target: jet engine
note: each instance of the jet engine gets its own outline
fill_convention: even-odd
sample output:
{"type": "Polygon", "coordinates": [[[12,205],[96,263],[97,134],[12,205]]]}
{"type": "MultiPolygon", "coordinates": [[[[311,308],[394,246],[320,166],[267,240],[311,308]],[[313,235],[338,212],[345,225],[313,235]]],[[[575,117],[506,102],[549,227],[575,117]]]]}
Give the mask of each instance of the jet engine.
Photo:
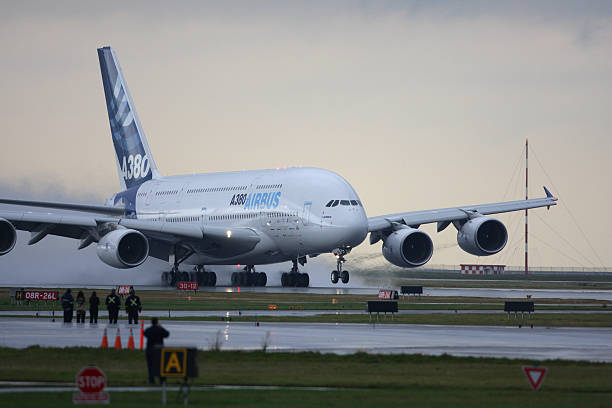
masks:
{"type": "Polygon", "coordinates": [[[149,253],[149,244],[148,240],[141,232],[130,229],[118,229],[108,233],[101,238],[97,245],[96,250],[98,257],[105,263],[116,268],[126,269],[138,266],[144,262],[147,258],[149,253]]]}
{"type": "Polygon", "coordinates": [[[382,253],[386,260],[395,265],[401,267],[418,267],[428,262],[433,254],[433,243],[429,236],[424,232],[413,228],[407,227],[396,230],[386,237],[383,241],[382,253]]]}
{"type": "Polygon", "coordinates": [[[473,255],[480,256],[484,256],[496,254],[504,248],[507,242],[508,236],[507,230],[503,223],[497,219],[483,216],[480,216],[469,220],[458,230],[457,237],[458,245],[465,251],[473,255]]]}
{"type": "Polygon", "coordinates": [[[0,256],[8,253],[14,248],[16,241],[17,236],[15,228],[10,221],[0,218],[0,256]]]}

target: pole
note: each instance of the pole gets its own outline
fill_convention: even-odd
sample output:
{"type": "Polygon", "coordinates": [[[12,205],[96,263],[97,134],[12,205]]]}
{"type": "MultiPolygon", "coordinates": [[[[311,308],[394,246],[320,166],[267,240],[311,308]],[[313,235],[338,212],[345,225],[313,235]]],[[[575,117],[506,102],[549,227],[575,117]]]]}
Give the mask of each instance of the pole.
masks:
{"type": "MultiPolygon", "coordinates": [[[[528,211],[529,210],[525,209],[525,275],[528,275],[528,217],[528,211]]],[[[528,200],[528,138],[526,138],[525,145],[525,160],[526,160],[525,164],[526,174],[525,172],[526,191],[525,200],[528,200]]]]}

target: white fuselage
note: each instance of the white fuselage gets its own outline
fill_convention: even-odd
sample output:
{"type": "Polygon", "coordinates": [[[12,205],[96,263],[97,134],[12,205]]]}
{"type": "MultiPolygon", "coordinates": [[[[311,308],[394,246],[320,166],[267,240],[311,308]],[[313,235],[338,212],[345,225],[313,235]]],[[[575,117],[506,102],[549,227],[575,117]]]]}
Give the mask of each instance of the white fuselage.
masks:
{"type": "Polygon", "coordinates": [[[254,249],[244,254],[227,258],[214,258],[197,251],[184,262],[192,265],[266,264],[293,260],[303,256],[332,252],[336,248],[351,248],[360,244],[366,237],[368,230],[368,221],[363,207],[356,192],[345,179],[333,172],[316,168],[289,168],[285,169],[216,173],[166,177],[145,182],[138,189],[135,200],[136,218],[177,223],[196,224],[202,227],[205,234],[207,226],[219,226],[231,228],[245,227],[255,230],[262,239],[254,249]]]}

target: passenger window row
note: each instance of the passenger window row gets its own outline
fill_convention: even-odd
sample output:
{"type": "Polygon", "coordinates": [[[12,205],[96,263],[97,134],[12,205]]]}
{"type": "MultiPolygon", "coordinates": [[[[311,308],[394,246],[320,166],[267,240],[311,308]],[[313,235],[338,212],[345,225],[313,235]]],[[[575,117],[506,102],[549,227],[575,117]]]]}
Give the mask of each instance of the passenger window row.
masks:
{"type": "MultiPolygon", "coordinates": [[[[210,216],[211,221],[227,220],[248,219],[252,219],[257,217],[258,213],[240,213],[238,214],[231,214],[210,216]]],[[[298,212],[263,212],[259,215],[266,216],[271,218],[278,217],[283,217],[296,216],[298,212]]]]}
{"type": "Polygon", "coordinates": [[[267,189],[282,188],[282,184],[268,184],[264,185],[257,185],[256,189],[267,189]]]}
{"type": "Polygon", "coordinates": [[[187,193],[191,194],[194,193],[217,192],[224,191],[239,191],[246,190],[248,186],[229,186],[227,187],[212,187],[206,188],[202,187],[202,188],[189,189],[188,188],[187,193]]]}
{"type": "Polygon", "coordinates": [[[171,190],[167,191],[160,191],[156,192],[156,196],[160,196],[173,195],[178,194],[179,190],[171,190]]]}
{"type": "Polygon", "coordinates": [[[358,200],[330,200],[326,205],[326,207],[335,207],[339,205],[348,206],[362,206],[362,203],[358,200]]]}
{"type": "Polygon", "coordinates": [[[190,217],[175,217],[167,218],[166,221],[171,222],[193,222],[198,221],[198,217],[196,216],[192,216],[190,217]]]}

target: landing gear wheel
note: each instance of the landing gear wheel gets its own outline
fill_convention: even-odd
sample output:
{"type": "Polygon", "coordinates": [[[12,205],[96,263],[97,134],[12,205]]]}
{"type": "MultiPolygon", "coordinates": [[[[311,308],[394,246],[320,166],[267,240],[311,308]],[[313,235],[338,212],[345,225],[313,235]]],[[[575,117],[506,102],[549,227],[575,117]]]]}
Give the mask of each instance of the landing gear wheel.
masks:
{"type": "Polygon", "coordinates": [[[260,272],[257,276],[257,286],[261,287],[265,287],[267,282],[267,277],[266,273],[260,272]]]}
{"type": "Polygon", "coordinates": [[[331,273],[331,281],[333,284],[337,284],[339,279],[339,275],[338,271],[334,270],[331,273]]]}
{"type": "Polygon", "coordinates": [[[208,272],[208,286],[214,287],[216,286],[217,278],[216,273],[214,272],[208,272]]]}
{"type": "Polygon", "coordinates": [[[171,287],[175,286],[177,280],[176,275],[177,274],[173,271],[169,271],[167,277],[167,286],[171,287]]]}
{"type": "Polygon", "coordinates": [[[189,281],[190,277],[189,273],[187,272],[182,272],[181,275],[181,280],[187,282],[189,281]]]}
{"type": "Polygon", "coordinates": [[[349,272],[345,270],[343,271],[342,271],[340,275],[340,280],[341,278],[342,283],[347,284],[349,281],[349,272]]]}
{"type": "Polygon", "coordinates": [[[305,273],[303,275],[303,283],[302,287],[309,287],[309,274],[305,273]]]}
{"type": "Polygon", "coordinates": [[[284,287],[288,286],[287,283],[287,273],[282,273],[281,278],[281,286],[284,287]]]}

